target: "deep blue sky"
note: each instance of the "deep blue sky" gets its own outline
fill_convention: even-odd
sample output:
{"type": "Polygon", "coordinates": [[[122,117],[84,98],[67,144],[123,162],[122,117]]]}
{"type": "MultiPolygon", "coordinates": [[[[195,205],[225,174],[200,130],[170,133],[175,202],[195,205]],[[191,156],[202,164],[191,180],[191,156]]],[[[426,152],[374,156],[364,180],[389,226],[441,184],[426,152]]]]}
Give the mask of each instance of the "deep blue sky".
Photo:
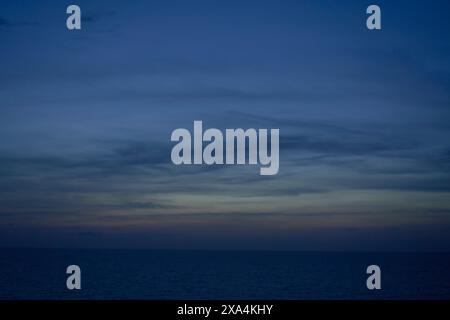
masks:
{"type": "Polygon", "coordinates": [[[382,30],[373,32],[365,29],[366,9],[372,2],[360,1],[0,1],[0,246],[175,248],[233,248],[324,250],[450,250],[450,3],[446,1],[375,1],[382,9],[382,30]],[[231,128],[281,128],[280,171],[276,177],[260,177],[258,166],[176,167],[170,162],[170,132],[179,127],[192,128],[193,120],[203,120],[204,127],[231,128]],[[65,8],[73,3],[82,7],[82,31],[67,31],[65,8]]]}

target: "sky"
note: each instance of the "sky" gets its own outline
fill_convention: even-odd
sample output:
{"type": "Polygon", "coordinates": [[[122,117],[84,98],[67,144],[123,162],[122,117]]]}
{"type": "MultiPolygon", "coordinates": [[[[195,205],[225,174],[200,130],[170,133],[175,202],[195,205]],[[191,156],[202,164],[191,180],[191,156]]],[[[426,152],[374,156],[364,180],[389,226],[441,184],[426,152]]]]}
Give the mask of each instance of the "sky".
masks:
{"type": "Polygon", "coordinates": [[[450,3],[446,1],[376,1],[382,12],[382,31],[369,31],[366,27],[368,1],[223,1],[0,1],[0,247],[49,247],[197,249],[429,251],[450,250],[450,142],[450,3]],[[276,176],[259,176],[259,166],[176,166],[170,162],[171,132],[179,127],[192,130],[194,120],[202,120],[204,128],[280,128],[280,170],[276,176]],[[69,31],[66,27],[66,7],[72,3],[81,6],[83,30],[69,31]]]}

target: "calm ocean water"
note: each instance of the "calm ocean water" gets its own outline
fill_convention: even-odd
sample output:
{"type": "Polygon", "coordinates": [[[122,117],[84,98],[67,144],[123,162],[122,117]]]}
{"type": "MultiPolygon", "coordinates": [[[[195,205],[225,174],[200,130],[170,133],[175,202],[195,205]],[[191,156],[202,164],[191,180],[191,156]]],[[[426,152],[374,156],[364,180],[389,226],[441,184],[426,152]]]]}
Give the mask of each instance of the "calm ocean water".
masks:
{"type": "Polygon", "coordinates": [[[161,251],[117,250],[0,249],[0,299],[450,299],[450,253],[328,253],[233,251],[161,251]],[[366,267],[371,264],[380,265],[382,272],[382,290],[370,291],[366,289],[366,267]],[[80,265],[82,272],[82,290],[66,290],[66,267],[72,264],[80,265]]]}

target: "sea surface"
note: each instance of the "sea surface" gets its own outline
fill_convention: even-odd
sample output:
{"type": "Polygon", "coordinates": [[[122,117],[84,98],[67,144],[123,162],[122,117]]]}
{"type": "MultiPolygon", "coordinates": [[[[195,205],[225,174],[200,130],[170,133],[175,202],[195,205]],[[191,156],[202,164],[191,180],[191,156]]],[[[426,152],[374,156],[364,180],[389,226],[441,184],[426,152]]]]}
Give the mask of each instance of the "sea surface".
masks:
{"type": "Polygon", "coordinates": [[[450,299],[450,253],[339,253],[315,252],[211,251],[94,250],[54,249],[0,249],[0,299],[293,299],[450,299]],[[380,265],[382,290],[368,290],[366,286],[366,267],[373,264],[380,265]],[[79,265],[81,269],[81,290],[67,290],[66,285],[66,267],[73,264],[79,265]]]}

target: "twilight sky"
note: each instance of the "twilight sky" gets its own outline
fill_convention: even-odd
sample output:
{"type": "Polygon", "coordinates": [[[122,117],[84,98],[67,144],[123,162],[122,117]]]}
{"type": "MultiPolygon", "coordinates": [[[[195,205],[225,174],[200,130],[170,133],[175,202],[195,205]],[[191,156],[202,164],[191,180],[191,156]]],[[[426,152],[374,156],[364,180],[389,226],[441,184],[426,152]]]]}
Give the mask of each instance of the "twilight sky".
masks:
{"type": "Polygon", "coordinates": [[[228,1],[6,1],[0,0],[0,246],[251,249],[304,250],[450,250],[450,3],[446,1],[373,1],[382,8],[382,30],[373,32],[365,28],[367,1],[228,1]],[[280,170],[277,176],[259,176],[259,166],[175,166],[170,162],[171,132],[178,127],[192,130],[193,120],[202,120],[205,128],[280,128],[280,170]],[[68,31],[65,26],[67,5],[78,4],[82,11],[82,31],[68,31]]]}

